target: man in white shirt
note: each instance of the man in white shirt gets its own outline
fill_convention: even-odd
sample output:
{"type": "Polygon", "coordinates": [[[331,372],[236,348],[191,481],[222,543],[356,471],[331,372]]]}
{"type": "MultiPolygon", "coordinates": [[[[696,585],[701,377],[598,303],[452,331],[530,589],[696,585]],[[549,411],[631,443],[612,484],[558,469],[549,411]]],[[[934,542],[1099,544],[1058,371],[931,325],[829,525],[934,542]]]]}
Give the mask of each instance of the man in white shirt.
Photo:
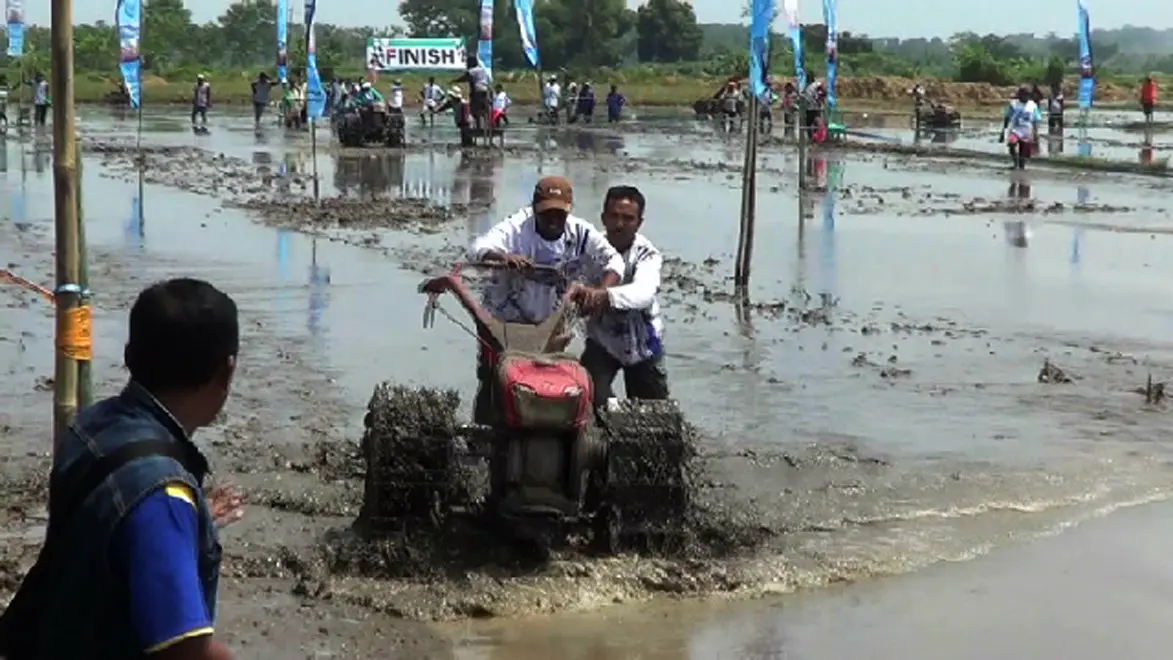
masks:
{"type": "Polygon", "coordinates": [[[999,138],[999,142],[1008,141],[1010,154],[1017,169],[1025,169],[1026,162],[1032,155],[1038,140],[1039,125],[1041,121],[1041,112],[1026,87],[1020,87],[1016,94],[1016,98],[1009,103],[1005,109],[1003,126],[999,138]]]}
{"type": "Polygon", "coordinates": [[[543,104],[547,114],[552,123],[558,123],[559,117],[558,111],[561,94],[561,87],[557,80],[556,76],[550,76],[546,84],[543,89],[543,104]]]}
{"type": "Polygon", "coordinates": [[[441,86],[436,83],[435,77],[429,77],[428,81],[421,92],[421,98],[423,102],[423,110],[420,117],[434,125],[434,115],[444,99],[445,95],[444,91],[441,86]]]}
{"type": "Polygon", "coordinates": [[[491,126],[495,128],[502,126],[508,126],[509,122],[508,117],[508,109],[513,103],[504,88],[499,86],[493,100],[493,106],[491,118],[491,126]]]}
{"type": "Polygon", "coordinates": [[[387,106],[389,111],[402,115],[404,104],[404,92],[401,80],[395,79],[392,84],[387,106]]]}
{"type": "MultiPolygon", "coordinates": [[[[474,241],[469,256],[470,261],[502,262],[520,270],[533,265],[557,266],[570,278],[589,273],[601,273],[596,280],[603,289],[620,283],[626,268],[623,258],[602,233],[582,218],[571,215],[573,196],[571,184],[564,177],[550,176],[541,179],[536,185],[531,203],[499,223],[474,241]]],[[[494,318],[513,323],[540,323],[556,310],[564,291],[505,272],[495,273],[484,293],[483,306],[494,318]]],[[[491,387],[487,387],[497,358],[481,343],[478,373],[480,384],[474,409],[474,420],[482,424],[491,414],[491,387]]],[[[598,293],[596,289],[576,286],[576,296],[583,300],[598,293]]]]}
{"type": "Polygon", "coordinates": [[[586,346],[580,361],[591,375],[594,387],[594,406],[603,406],[613,395],[613,382],[619,371],[623,372],[627,398],[650,400],[668,399],[669,393],[666,371],[663,364],[663,327],[657,297],[661,283],[662,255],[650,241],[639,232],[643,219],[646,200],[637,187],[617,186],[609,189],[605,199],[602,219],[608,241],[622,256],[625,266],[622,284],[603,289],[591,289],[581,285],[574,285],[569,296],[593,315],[587,325],[586,346]]]}

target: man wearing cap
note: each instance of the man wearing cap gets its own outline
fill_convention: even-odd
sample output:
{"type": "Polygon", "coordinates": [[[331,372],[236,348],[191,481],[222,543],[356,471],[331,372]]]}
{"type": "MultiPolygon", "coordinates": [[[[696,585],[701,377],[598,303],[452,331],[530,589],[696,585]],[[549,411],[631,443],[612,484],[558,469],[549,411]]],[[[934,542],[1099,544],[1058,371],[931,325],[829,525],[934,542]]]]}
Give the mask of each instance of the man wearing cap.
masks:
{"type": "MultiPolygon", "coordinates": [[[[580,273],[599,269],[603,271],[600,289],[620,284],[626,269],[624,259],[607,239],[606,235],[581,218],[571,215],[573,194],[570,182],[565,177],[549,176],[541,179],[535,187],[531,203],[499,223],[474,241],[469,256],[471,261],[499,262],[520,270],[533,265],[557,265],[571,278],[580,273]]],[[[565,291],[506,273],[495,273],[485,291],[483,305],[493,317],[508,322],[538,324],[554,312],[565,291]]],[[[492,371],[496,358],[481,344],[479,358],[478,379],[480,384],[474,409],[474,422],[485,423],[491,414],[491,388],[485,384],[492,371]]]]}
{"type": "Polygon", "coordinates": [[[207,81],[205,75],[199,74],[197,78],[193,91],[193,105],[191,119],[192,127],[196,126],[198,116],[202,126],[206,127],[207,121],[207,112],[211,104],[210,85],[207,81]]]}

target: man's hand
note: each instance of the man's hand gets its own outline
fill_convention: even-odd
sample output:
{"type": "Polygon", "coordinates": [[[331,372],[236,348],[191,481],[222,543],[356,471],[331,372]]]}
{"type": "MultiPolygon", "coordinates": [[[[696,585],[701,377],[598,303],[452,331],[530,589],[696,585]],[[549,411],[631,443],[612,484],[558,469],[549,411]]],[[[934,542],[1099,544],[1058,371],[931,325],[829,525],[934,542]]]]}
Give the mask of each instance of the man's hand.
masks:
{"type": "Polygon", "coordinates": [[[588,287],[580,283],[573,283],[568,290],[568,296],[573,302],[577,303],[585,314],[598,314],[609,308],[610,300],[606,289],[588,287]]]}
{"type": "Polygon", "coordinates": [[[509,268],[519,270],[524,270],[532,268],[533,264],[532,260],[528,257],[522,255],[510,254],[500,256],[498,260],[509,268]]]}
{"type": "Polygon", "coordinates": [[[238,521],[243,517],[243,499],[231,485],[223,485],[212,488],[208,493],[207,498],[211,515],[216,526],[221,528],[238,521]]]}

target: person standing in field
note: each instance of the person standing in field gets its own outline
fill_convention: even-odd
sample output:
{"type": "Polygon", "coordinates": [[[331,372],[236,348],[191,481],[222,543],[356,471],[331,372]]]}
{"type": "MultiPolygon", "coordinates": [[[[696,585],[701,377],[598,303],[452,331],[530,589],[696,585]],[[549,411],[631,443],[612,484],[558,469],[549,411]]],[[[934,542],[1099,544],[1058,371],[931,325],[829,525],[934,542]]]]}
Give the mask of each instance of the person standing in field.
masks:
{"type": "Polygon", "coordinates": [[[561,87],[556,76],[551,75],[543,88],[543,104],[545,111],[550,123],[555,124],[559,124],[559,107],[561,96],[561,87]]]}
{"type": "Polygon", "coordinates": [[[1002,132],[999,136],[999,142],[1008,142],[1010,154],[1017,169],[1025,169],[1026,162],[1031,157],[1038,142],[1039,125],[1041,121],[1041,113],[1026,87],[1020,87],[1014,100],[1009,103],[1005,110],[1002,132]]]}
{"type": "Polygon", "coordinates": [[[436,83],[435,77],[429,77],[427,83],[420,92],[420,97],[423,104],[423,108],[421,112],[421,119],[427,123],[434,125],[434,116],[438,107],[443,103],[445,95],[444,91],[441,86],[436,83]]]}
{"type": "Polygon", "coordinates": [[[496,128],[509,125],[508,112],[509,107],[512,105],[512,101],[503,87],[498,86],[493,103],[493,111],[491,119],[491,127],[496,128]]]}
{"type": "Polygon", "coordinates": [[[33,80],[29,83],[33,88],[34,121],[36,126],[45,126],[47,122],[47,116],[51,105],[49,83],[39,71],[35,75],[33,80]]]}
{"type": "Polygon", "coordinates": [[[609,123],[618,123],[622,116],[622,111],[626,103],[626,98],[618,91],[617,85],[612,84],[609,92],[606,98],[606,103],[609,123]]]}
{"type": "Polygon", "coordinates": [[[221,554],[218,529],[242,518],[242,499],[229,488],[204,489],[209,463],[191,439],[194,432],[213,423],[226,402],[237,363],[239,331],[237,307],[229,296],[201,280],[178,278],[152,285],[140,293],[129,314],[129,339],[123,357],[131,378],[122,392],[79,411],[75,421],[57,440],[50,477],[48,530],[42,552],[0,620],[0,655],[15,660],[97,660],[150,657],[154,660],[230,660],[232,656],[214,636],[221,554]]]}
{"type": "Polygon", "coordinates": [[[258,76],[251,84],[252,100],[254,112],[254,118],[255,126],[258,130],[265,112],[271,101],[271,88],[279,83],[272,80],[268,77],[267,73],[262,71],[258,76]]]}
{"type": "Polygon", "coordinates": [[[1146,77],[1141,86],[1140,95],[1141,108],[1144,115],[1144,121],[1148,124],[1152,125],[1154,111],[1158,98],[1158,87],[1154,76],[1150,74],[1146,77]]]}
{"type": "Polygon", "coordinates": [[[210,86],[204,74],[197,75],[196,83],[193,90],[193,105],[191,117],[192,126],[196,128],[198,116],[201,126],[206,127],[207,123],[207,112],[211,106],[211,93],[210,86]]]}
{"type": "MultiPolygon", "coordinates": [[[[625,274],[617,285],[592,288],[576,282],[567,293],[588,314],[586,346],[579,361],[591,376],[594,387],[594,407],[602,407],[613,395],[613,382],[619,372],[623,372],[626,398],[649,400],[663,400],[669,397],[667,374],[663,364],[663,326],[657,298],[661,284],[662,254],[639,230],[644,219],[645,197],[637,188],[630,186],[614,186],[607,191],[602,216],[607,241],[622,256],[625,274]]],[[[601,278],[601,273],[592,272],[589,279],[601,278]]]]}
{"type": "Polygon", "coordinates": [[[467,70],[465,74],[455,79],[453,83],[467,82],[469,89],[469,104],[475,128],[479,131],[485,129],[488,125],[491,107],[490,73],[479,61],[475,55],[469,55],[466,62],[467,70]]]}

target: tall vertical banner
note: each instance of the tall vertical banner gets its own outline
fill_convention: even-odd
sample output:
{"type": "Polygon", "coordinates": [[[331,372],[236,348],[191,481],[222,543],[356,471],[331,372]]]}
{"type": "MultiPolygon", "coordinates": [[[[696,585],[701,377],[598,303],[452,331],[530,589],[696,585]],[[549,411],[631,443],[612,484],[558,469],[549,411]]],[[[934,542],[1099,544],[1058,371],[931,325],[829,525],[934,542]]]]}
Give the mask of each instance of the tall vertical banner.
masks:
{"type": "Polygon", "coordinates": [[[493,26],[494,0],[481,0],[480,4],[479,25],[478,58],[482,67],[492,76],[492,50],[493,26]]]}
{"type": "Polygon", "coordinates": [[[315,28],[316,0],[305,0],[304,10],[305,14],[307,62],[306,76],[307,94],[306,103],[307,115],[311,118],[322,118],[325,114],[326,98],[316,61],[316,45],[315,28]]]}
{"type": "Polygon", "coordinates": [[[837,0],[823,0],[823,9],[826,32],[826,84],[827,104],[828,108],[836,108],[837,54],[837,0]]]}
{"type": "Polygon", "coordinates": [[[1093,56],[1089,15],[1084,0],[1077,0],[1079,59],[1078,59],[1080,78],[1078,93],[1079,106],[1081,110],[1088,110],[1092,107],[1095,85],[1093,56]]]}
{"type": "Polygon", "coordinates": [[[536,32],[534,24],[534,0],[514,0],[515,11],[520,31],[520,38],[524,53],[531,66],[536,68],[540,67],[540,62],[538,48],[536,42],[536,32]]]}
{"type": "Polygon", "coordinates": [[[142,10],[142,0],[119,0],[116,9],[116,22],[119,38],[119,66],[130,101],[131,108],[141,108],[141,68],[140,45],[142,10]]]}
{"type": "Polygon", "coordinates": [[[24,33],[23,0],[6,0],[6,17],[8,45],[7,50],[7,57],[20,58],[23,52],[24,33]]]}
{"type": "Polygon", "coordinates": [[[767,78],[769,69],[770,27],[775,14],[774,0],[751,0],[750,28],[749,33],[749,79],[750,89],[753,95],[764,103],[769,104],[767,78]]]}
{"type": "Polygon", "coordinates": [[[288,22],[289,0],[277,0],[276,19],[276,30],[277,52],[276,60],[277,66],[277,76],[279,81],[285,82],[287,78],[288,34],[288,22]]]}
{"type": "Polygon", "coordinates": [[[806,76],[803,61],[803,55],[802,34],[799,13],[799,0],[783,0],[784,13],[787,19],[789,28],[788,33],[791,41],[794,59],[796,80],[799,91],[806,87],[806,76]]]}

